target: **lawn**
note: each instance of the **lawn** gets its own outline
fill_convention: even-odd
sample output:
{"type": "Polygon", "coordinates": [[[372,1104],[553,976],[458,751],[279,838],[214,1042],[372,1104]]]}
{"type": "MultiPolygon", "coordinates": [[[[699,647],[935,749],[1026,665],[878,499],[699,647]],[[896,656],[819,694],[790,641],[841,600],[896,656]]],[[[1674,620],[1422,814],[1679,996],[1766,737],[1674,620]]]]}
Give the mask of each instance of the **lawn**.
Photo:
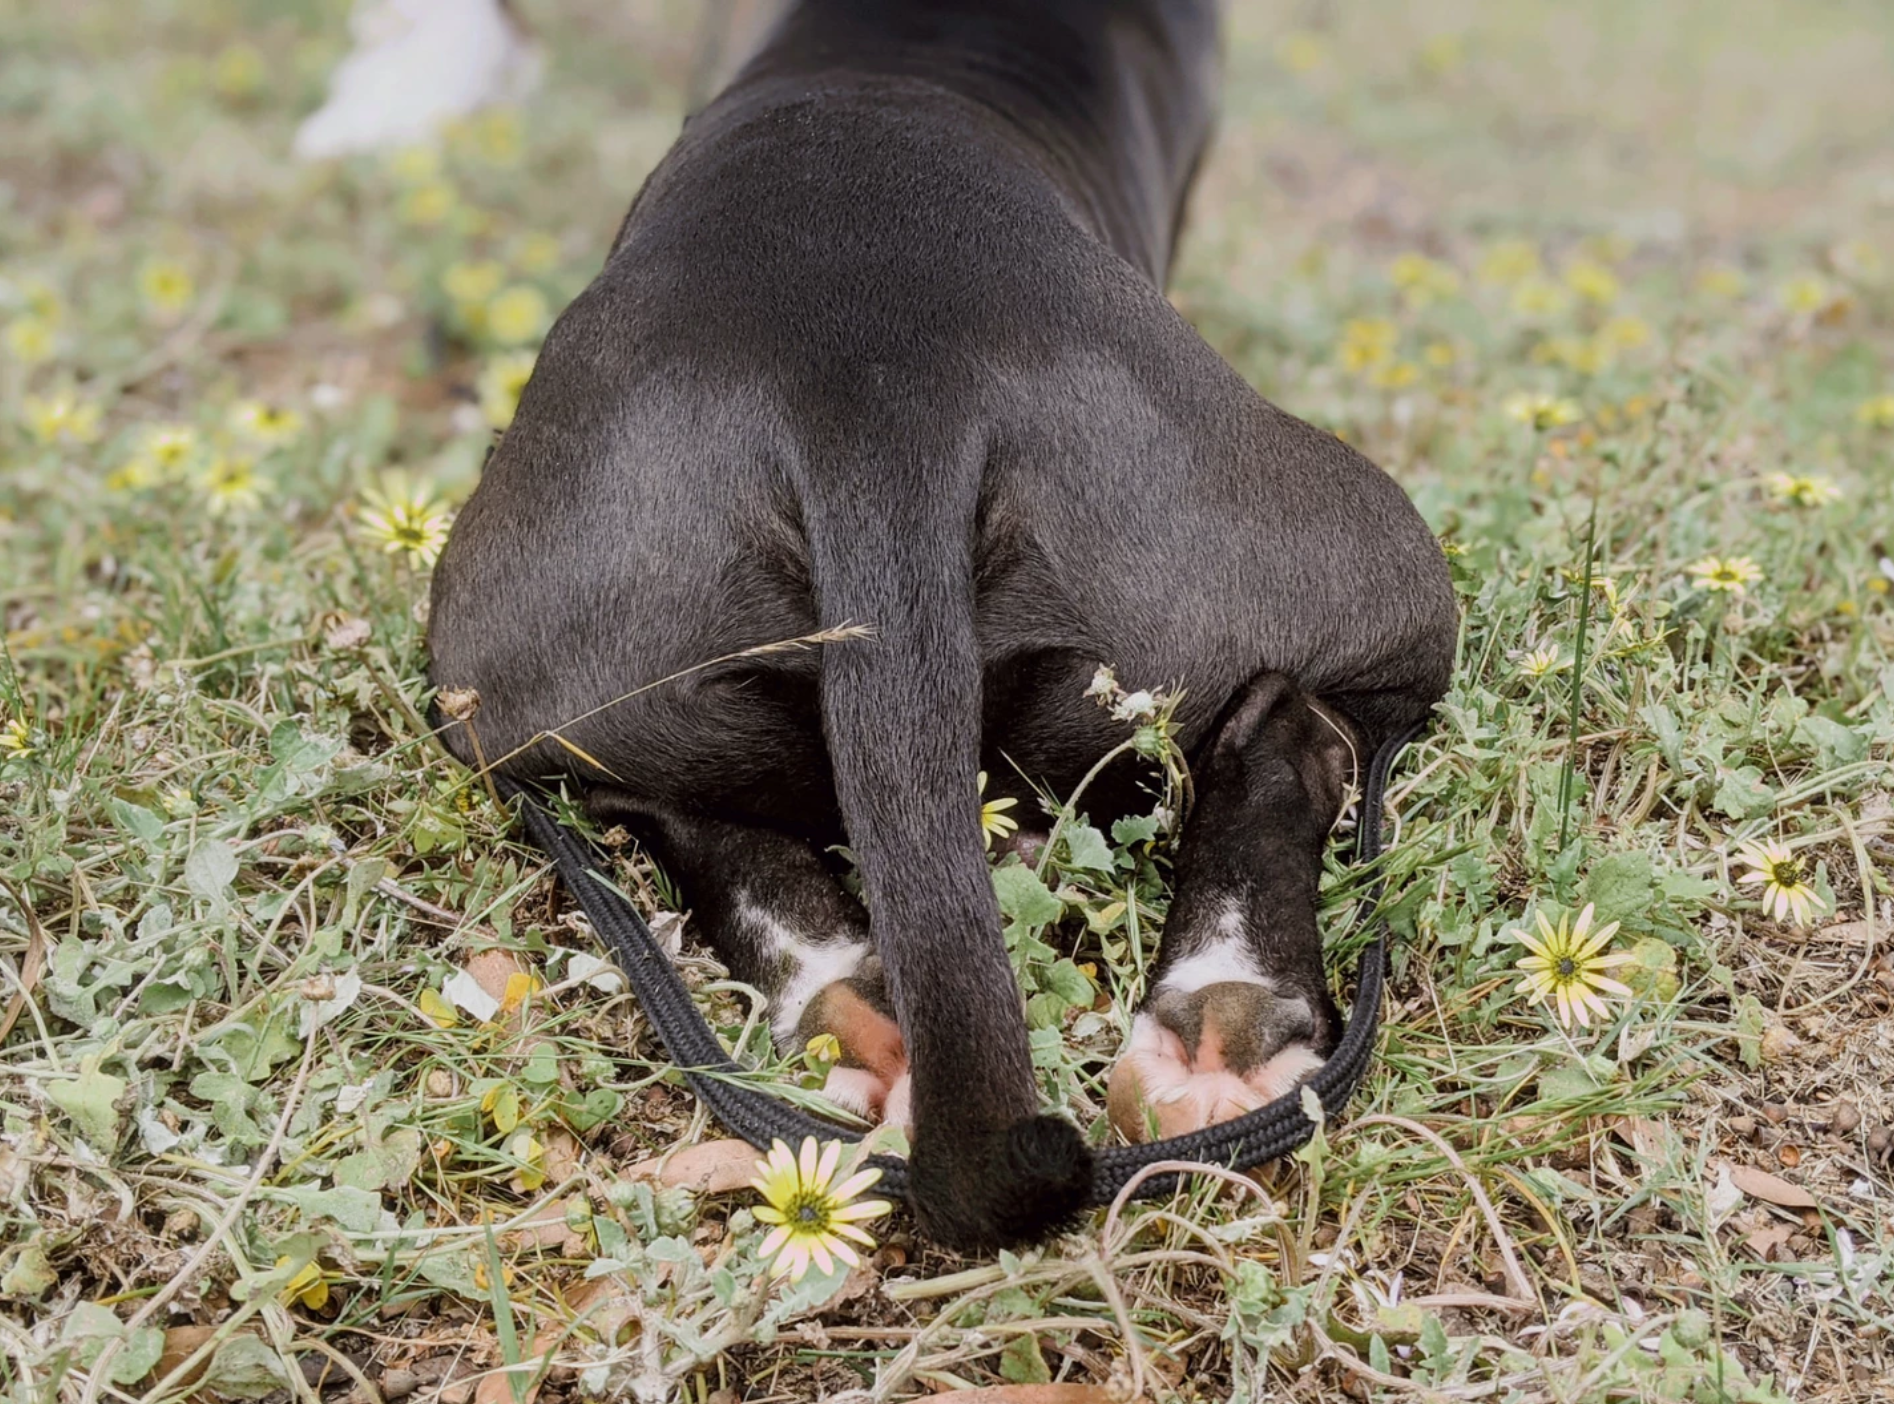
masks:
{"type": "MultiPolygon", "coordinates": [[[[1398,945],[1379,1058],[1353,1107],[1292,1162],[1099,1215],[1044,1251],[978,1263],[930,1248],[897,1210],[862,1270],[772,1281],[747,1179],[510,815],[430,741],[423,647],[429,559],[511,407],[550,317],[589,280],[640,180],[674,137],[696,55],[695,7],[655,0],[527,0],[549,75],[532,100],[464,122],[435,147],[310,168],[284,154],[346,44],[340,6],[308,0],[0,4],[0,1376],[18,1404],[195,1398],[396,1401],[901,1399],[1003,1381],[1032,1404],[1113,1400],[1875,1401],[1894,1389],[1894,149],[1894,12],[1873,0],[1432,0],[1402,6],[1235,0],[1225,117],[1174,284],[1176,303],[1267,396],[1362,447],[1408,488],[1449,552],[1465,615],[1455,685],[1392,787],[1384,914],[1398,945]],[[1589,909],[1629,992],[1572,1028],[1520,990],[1520,936],[1589,909]],[[1791,892],[1745,880],[1762,860],[1791,892]]],[[[1167,862],[1161,820],[1093,828],[1078,796],[1045,871],[999,878],[1047,1092],[1102,1138],[1105,1080],[1163,924],[1167,862]]],[[[821,1050],[777,1061],[754,1000],[663,915],[705,1013],[778,1095],[819,1098],[821,1050]]],[[[1334,978],[1347,994],[1363,880],[1337,851],[1326,889],[1334,978]]],[[[610,834],[625,890],[652,914],[673,906],[665,876],[610,834]]]]}

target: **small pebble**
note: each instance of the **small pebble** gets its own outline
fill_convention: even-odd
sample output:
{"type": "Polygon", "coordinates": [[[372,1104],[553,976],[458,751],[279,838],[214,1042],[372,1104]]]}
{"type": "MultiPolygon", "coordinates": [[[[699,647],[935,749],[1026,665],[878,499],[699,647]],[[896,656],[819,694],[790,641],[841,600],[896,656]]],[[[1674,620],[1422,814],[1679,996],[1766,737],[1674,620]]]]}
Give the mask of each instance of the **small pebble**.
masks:
{"type": "Polygon", "coordinates": [[[1858,1127],[1861,1121],[1860,1112],[1851,1102],[1839,1101],[1832,1108],[1829,1126],[1830,1131],[1839,1135],[1846,1135],[1858,1127]]]}

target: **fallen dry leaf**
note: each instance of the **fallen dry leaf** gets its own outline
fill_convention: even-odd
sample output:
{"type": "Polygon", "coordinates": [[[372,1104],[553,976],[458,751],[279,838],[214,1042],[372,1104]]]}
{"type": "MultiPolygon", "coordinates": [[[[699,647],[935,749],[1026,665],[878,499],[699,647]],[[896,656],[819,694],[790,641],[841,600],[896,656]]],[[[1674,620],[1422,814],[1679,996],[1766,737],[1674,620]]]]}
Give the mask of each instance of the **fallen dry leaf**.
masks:
{"type": "Polygon", "coordinates": [[[1135,1404],[1135,1400],[1126,1402],[1103,1386],[1088,1384],[1011,1384],[953,1392],[951,1397],[955,1404],[1135,1404]]]}
{"type": "Polygon", "coordinates": [[[1751,1249],[1764,1262],[1778,1261],[1781,1249],[1795,1232],[1794,1225],[1774,1223],[1749,1233],[1743,1239],[1745,1246],[1751,1249]]]}
{"type": "Polygon", "coordinates": [[[45,964],[46,941],[45,934],[35,911],[22,893],[7,879],[0,877],[0,883],[25,921],[28,933],[28,944],[22,961],[15,992],[0,1019],[0,1040],[4,1040],[25,1008],[28,999],[38,983],[45,964]]]}
{"type": "Polygon", "coordinates": [[[1813,933],[1816,940],[1837,941],[1853,944],[1867,944],[1876,938],[1875,927],[1865,920],[1832,924],[1813,933]]]}
{"type": "Polygon", "coordinates": [[[746,1142],[731,1137],[690,1146],[673,1153],[637,1163],[626,1172],[631,1178],[656,1179],[664,1185],[688,1188],[701,1193],[725,1193],[744,1188],[756,1173],[757,1151],[746,1142]]]}
{"type": "Polygon", "coordinates": [[[1795,1209],[1812,1209],[1818,1207],[1818,1201],[1806,1190],[1764,1170],[1748,1166],[1731,1168],[1730,1181],[1746,1194],[1779,1207],[1795,1209]]]}
{"type": "MultiPolygon", "coordinates": [[[[219,1331],[216,1325],[183,1325],[167,1328],[164,1333],[164,1342],[159,1360],[153,1371],[141,1384],[154,1385],[165,1378],[219,1331]]],[[[201,1378],[212,1356],[207,1353],[177,1385],[187,1388],[201,1378]]]]}
{"type": "Polygon", "coordinates": [[[611,1344],[622,1344],[619,1338],[625,1327],[636,1320],[639,1303],[636,1290],[622,1274],[614,1273],[587,1280],[567,1296],[566,1303],[574,1319],[583,1319],[584,1325],[600,1339],[611,1344]]]}
{"type": "Polygon", "coordinates": [[[572,1201],[568,1198],[562,1197],[544,1204],[527,1217],[519,1226],[501,1236],[501,1246],[509,1251],[558,1248],[570,1234],[565,1218],[567,1207],[572,1201]]]}

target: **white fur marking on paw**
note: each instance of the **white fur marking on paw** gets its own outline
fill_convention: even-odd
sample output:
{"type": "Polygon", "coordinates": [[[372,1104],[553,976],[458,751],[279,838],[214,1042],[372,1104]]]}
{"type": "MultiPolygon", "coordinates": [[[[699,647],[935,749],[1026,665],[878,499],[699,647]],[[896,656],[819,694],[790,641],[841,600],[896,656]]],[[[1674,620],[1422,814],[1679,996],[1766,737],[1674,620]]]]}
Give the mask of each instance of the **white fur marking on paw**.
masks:
{"type": "Polygon", "coordinates": [[[1326,1060],[1305,1044],[1296,1043],[1283,1048],[1260,1067],[1252,1070],[1243,1080],[1260,1096],[1262,1102],[1272,1101],[1288,1092],[1323,1066],[1326,1060]]]}
{"type": "Polygon", "coordinates": [[[744,894],[739,895],[739,919],[751,930],[770,961],[788,960],[792,971],[775,998],[770,1027],[780,1047],[792,1041],[804,1011],[817,994],[828,985],[853,976],[871,951],[867,944],[843,940],[809,941],[744,894]]]}
{"type": "Polygon", "coordinates": [[[911,1089],[911,1077],[905,1071],[888,1091],[882,1106],[881,1120],[900,1127],[911,1136],[913,1128],[911,1089]]]}
{"type": "Polygon", "coordinates": [[[1168,968],[1151,994],[1171,993],[1191,994],[1211,984],[1233,982],[1256,984],[1274,993],[1277,986],[1261,970],[1248,940],[1244,913],[1239,903],[1231,902],[1220,912],[1215,924],[1216,936],[1201,948],[1180,959],[1168,968]]]}
{"type": "Polygon", "coordinates": [[[864,1069],[836,1067],[830,1069],[822,1090],[823,1095],[840,1108],[870,1121],[880,1120],[888,1091],[876,1075],[864,1069]]]}

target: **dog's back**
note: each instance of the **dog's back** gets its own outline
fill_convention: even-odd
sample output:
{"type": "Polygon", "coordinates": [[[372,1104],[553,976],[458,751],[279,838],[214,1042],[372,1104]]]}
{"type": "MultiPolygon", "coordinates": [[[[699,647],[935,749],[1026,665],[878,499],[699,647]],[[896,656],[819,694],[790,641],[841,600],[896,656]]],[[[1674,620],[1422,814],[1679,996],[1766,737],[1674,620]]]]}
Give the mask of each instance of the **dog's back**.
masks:
{"type": "MultiPolygon", "coordinates": [[[[515,775],[575,774],[600,809],[670,834],[680,862],[735,884],[764,882],[746,858],[779,835],[850,845],[859,863],[885,990],[912,1070],[912,1196],[925,1228],[971,1247],[1031,1239],[1078,1207],[1090,1183],[1090,1155],[1070,1123],[1040,1114],[1026,1028],[987,870],[971,784],[985,754],[1030,755],[1051,782],[1108,742],[1069,673],[1107,659],[1192,686],[1195,735],[1258,667],[1326,669],[1336,691],[1424,708],[1437,673],[1444,587],[1404,612],[1400,590],[1377,643],[1334,617],[1433,548],[1399,490],[1351,450],[1266,406],[1177,317],[1159,292],[1182,202],[1208,130],[1215,8],[1206,0],[803,0],[727,91],[694,119],[637,198],[601,276],[564,314],[437,572],[430,637],[437,683],[479,691],[479,714],[447,742],[465,759],[505,755],[515,775]],[[872,627],[872,640],[741,659],[612,705],[614,699],[711,659],[847,623],[872,627]],[[1011,696],[1016,734],[983,733],[983,702],[1011,696]],[[1349,561],[1337,543],[1383,526],[1391,549],[1349,561]],[[1305,569],[1295,535],[1306,522],[1330,557],[1305,569]],[[1418,666],[1403,629],[1430,645],[1418,666]],[[558,725],[565,744],[529,742],[558,725]]],[[[831,924],[857,920],[813,896],[831,924]]]]}

